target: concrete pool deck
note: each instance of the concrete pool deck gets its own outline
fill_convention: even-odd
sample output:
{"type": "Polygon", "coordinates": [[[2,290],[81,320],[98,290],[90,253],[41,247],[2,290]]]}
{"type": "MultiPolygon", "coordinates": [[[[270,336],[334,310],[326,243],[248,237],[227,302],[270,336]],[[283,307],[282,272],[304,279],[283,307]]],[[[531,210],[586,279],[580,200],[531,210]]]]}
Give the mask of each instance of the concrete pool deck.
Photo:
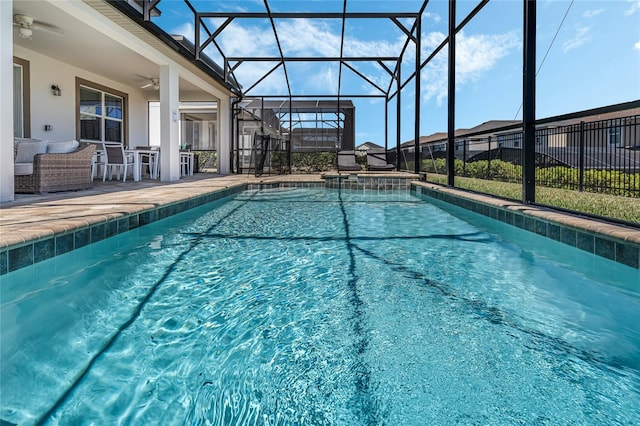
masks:
{"type": "MultiPolygon", "coordinates": [[[[248,175],[219,175],[208,173],[199,173],[175,182],[163,182],[147,179],[137,182],[95,181],[91,190],[37,195],[17,194],[14,201],[0,204],[0,275],[72,250],[234,193],[239,192],[251,185],[300,185],[323,186],[327,179],[341,177],[336,174],[301,174],[255,177],[248,175]]],[[[387,181],[380,187],[388,189],[399,180],[411,182],[412,188],[420,194],[436,198],[545,236],[636,268],[640,268],[640,229],[602,222],[533,206],[525,206],[513,201],[508,201],[418,181],[418,176],[407,173],[361,173],[357,176],[387,181]]],[[[341,176],[350,183],[356,180],[352,173],[341,176]]]]}

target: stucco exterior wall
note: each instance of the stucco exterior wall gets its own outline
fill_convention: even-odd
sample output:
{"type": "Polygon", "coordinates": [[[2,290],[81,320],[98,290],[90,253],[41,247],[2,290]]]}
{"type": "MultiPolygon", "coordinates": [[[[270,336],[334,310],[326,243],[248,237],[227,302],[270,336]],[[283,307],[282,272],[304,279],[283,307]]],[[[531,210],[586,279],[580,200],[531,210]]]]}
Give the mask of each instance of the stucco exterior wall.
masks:
{"type": "Polygon", "coordinates": [[[75,81],[77,77],[120,91],[128,95],[128,130],[127,139],[130,146],[146,145],[148,140],[147,111],[147,100],[139,90],[105,78],[99,75],[74,67],[50,57],[16,46],[13,55],[30,62],[31,137],[52,140],[67,140],[76,138],[76,85],[75,81]],[[51,84],[57,84],[62,92],[61,96],[53,96],[51,89],[51,84]],[[44,125],[51,125],[52,130],[44,131],[44,125]]]}

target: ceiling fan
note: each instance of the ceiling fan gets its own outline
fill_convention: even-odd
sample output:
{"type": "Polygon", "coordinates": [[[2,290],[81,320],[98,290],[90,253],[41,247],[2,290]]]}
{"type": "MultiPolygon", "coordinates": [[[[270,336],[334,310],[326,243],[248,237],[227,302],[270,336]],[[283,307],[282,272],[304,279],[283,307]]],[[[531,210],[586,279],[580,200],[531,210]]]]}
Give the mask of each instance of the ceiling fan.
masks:
{"type": "Polygon", "coordinates": [[[141,86],[141,89],[150,88],[148,87],[153,87],[154,90],[159,90],[160,86],[160,83],[159,78],[150,78],[150,83],[141,86]]]}
{"type": "Polygon", "coordinates": [[[14,17],[14,24],[18,29],[18,34],[20,38],[26,38],[31,39],[34,30],[41,31],[45,31],[57,35],[63,35],[63,31],[59,28],[51,24],[46,23],[38,21],[36,21],[31,17],[26,15],[20,14],[15,14],[14,17]]]}

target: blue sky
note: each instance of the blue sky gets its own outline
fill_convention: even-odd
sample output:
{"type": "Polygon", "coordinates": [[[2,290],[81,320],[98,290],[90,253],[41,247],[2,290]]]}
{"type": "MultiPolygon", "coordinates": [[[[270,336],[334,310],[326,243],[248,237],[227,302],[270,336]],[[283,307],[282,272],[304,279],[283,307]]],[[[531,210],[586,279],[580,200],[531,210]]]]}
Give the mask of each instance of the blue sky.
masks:
{"type": "MultiPolygon", "coordinates": [[[[537,117],[541,118],[640,99],[640,0],[539,0],[537,22],[537,117]]],[[[492,0],[457,36],[456,53],[456,128],[469,128],[489,120],[506,120],[521,119],[522,66],[522,0],[492,0]]],[[[305,20],[276,20],[280,42],[285,56],[338,56],[340,51],[341,20],[305,20]]],[[[398,56],[406,37],[394,23],[384,20],[353,19],[346,21],[344,55],[361,56],[398,56]]],[[[421,72],[420,135],[427,135],[447,129],[447,49],[443,49],[421,72]]],[[[218,41],[226,56],[279,56],[269,20],[236,20],[223,31],[218,41]]],[[[340,73],[339,65],[327,62],[296,62],[287,64],[287,71],[294,94],[336,94],[340,73]]],[[[384,99],[353,99],[356,106],[356,145],[370,140],[384,146],[384,99]]],[[[448,1],[430,0],[422,19],[422,61],[446,38],[448,21],[448,1]]],[[[193,16],[182,1],[163,0],[159,6],[163,15],[153,21],[166,31],[193,39],[193,16]]],[[[348,12],[417,12],[423,2],[411,0],[348,0],[348,12]]],[[[268,2],[272,12],[342,12],[343,1],[302,1],[282,0],[268,2]]],[[[200,12],[266,12],[263,0],[238,0],[225,2],[191,1],[200,12]]],[[[401,142],[414,139],[415,84],[411,83],[402,92],[401,142]]],[[[379,90],[343,66],[340,84],[342,94],[379,94],[379,90]]],[[[246,90],[273,67],[274,63],[246,62],[238,67],[236,75],[246,90]]],[[[247,95],[287,94],[284,72],[281,66],[247,95]]],[[[391,78],[379,65],[354,61],[351,65],[386,91],[391,78]]],[[[415,70],[415,47],[411,44],[402,68],[403,81],[415,70]]],[[[478,1],[457,1],[457,17],[458,23],[477,5],[478,1]]],[[[395,146],[395,99],[390,108],[389,145],[395,146]]],[[[221,64],[220,54],[213,46],[206,53],[221,64]]],[[[220,21],[209,20],[209,28],[213,31],[220,25],[220,21]]],[[[404,24],[409,28],[413,22],[404,19],[404,24]]]]}

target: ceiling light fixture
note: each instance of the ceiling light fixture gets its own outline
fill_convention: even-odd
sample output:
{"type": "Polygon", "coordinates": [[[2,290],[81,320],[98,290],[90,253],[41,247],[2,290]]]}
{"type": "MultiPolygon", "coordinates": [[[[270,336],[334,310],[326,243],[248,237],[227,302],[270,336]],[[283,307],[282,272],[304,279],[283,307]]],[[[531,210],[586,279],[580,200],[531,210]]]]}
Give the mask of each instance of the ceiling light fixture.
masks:
{"type": "Polygon", "coordinates": [[[19,29],[19,37],[25,39],[27,38],[30,39],[32,38],[32,34],[33,32],[31,28],[23,27],[25,26],[20,26],[19,29]]]}

